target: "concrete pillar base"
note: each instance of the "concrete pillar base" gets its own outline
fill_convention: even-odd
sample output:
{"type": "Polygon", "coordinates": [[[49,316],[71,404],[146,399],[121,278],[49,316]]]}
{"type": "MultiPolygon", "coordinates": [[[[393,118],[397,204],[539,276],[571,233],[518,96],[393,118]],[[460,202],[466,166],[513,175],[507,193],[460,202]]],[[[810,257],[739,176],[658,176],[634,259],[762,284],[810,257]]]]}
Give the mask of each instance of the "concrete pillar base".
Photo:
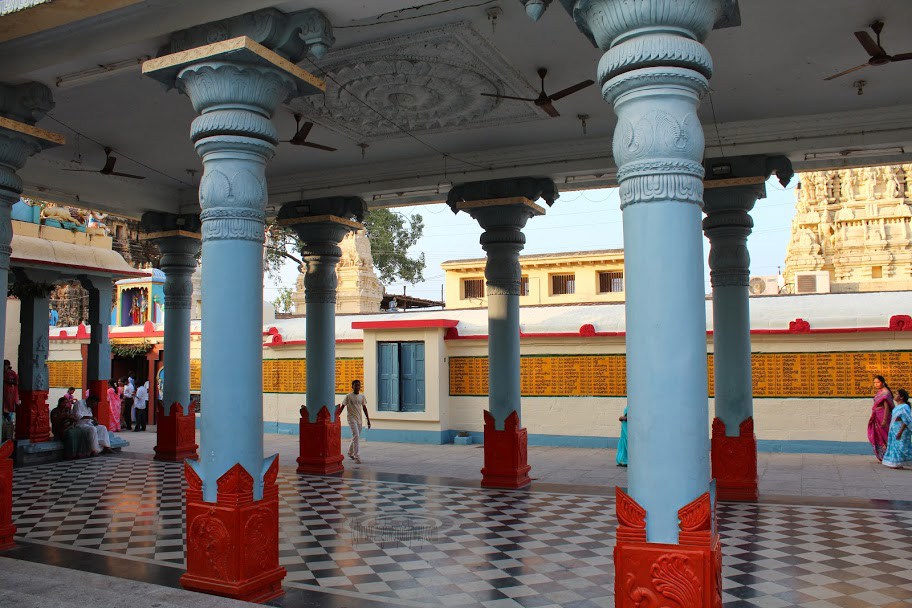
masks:
{"type": "Polygon", "coordinates": [[[751,502],[758,500],[758,481],[757,444],[752,416],[743,421],[739,427],[740,436],[736,437],[726,436],[726,426],[720,418],[714,418],[712,426],[711,451],[712,475],[716,480],[717,500],[751,502]]]}
{"type": "Polygon", "coordinates": [[[335,421],[331,420],[330,410],[325,406],[318,412],[316,422],[310,423],[308,409],[301,407],[299,454],[297,472],[305,474],[322,475],[336,474],[344,471],[343,460],[341,449],[341,433],[340,408],[336,408],[335,421]]]}
{"type": "Polygon", "coordinates": [[[484,466],[481,470],[482,476],[482,487],[513,489],[523,488],[531,484],[531,479],[528,474],[532,467],[527,462],[528,431],[524,428],[519,428],[519,416],[514,410],[506,419],[503,432],[496,430],[493,416],[486,410],[484,416],[484,466]]]}
{"type": "Polygon", "coordinates": [[[678,511],[680,522],[679,544],[649,543],[646,539],[646,511],[620,488],[616,488],[616,506],[618,519],[617,542],[614,552],[615,572],[615,604],[617,608],[638,608],[646,603],[657,606],[671,603],[682,608],[722,608],[722,565],[721,542],[718,534],[713,533],[715,512],[708,492],[678,511]]]}
{"type": "Polygon", "coordinates": [[[99,400],[97,408],[93,408],[93,413],[95,418],[99,425],[104,426],[109,429],[112,427],[113,422],[109,403],[107,398],[108,380],[89,380],[89,395],[97,397],[99,400]]]}
{"type": "Polygon", "coordinates": [[[16,530],[12,518],[13,461],[11,457],[14,446],[13,441],[8,441],[0,445],[0,551],[12,548],[15,544],[14,537],[16,530]]]}
{"type": "Polygon", "coordinates": [[[47,402],[49,391],[45,390],[20,390],[20,404],[17,409],[16,440],[27,440],[34,444],[49,441],[50,437],[49,411],[47,402]]]}
{"type": "Polygon", "coordinates": [[[179,402],[171,405],[170,414],[166,414],[163,406],[159,404],[156,408],[157,434],[157,444],[154,449],[155,453],[154,460],[180,462],[186,459],[198,459],[198,446],[196,442],[196,418],[194,412],[184,413],[184,408],[179,402]]]}
{"type": "Polygon", "coordinates": [[[217,480],[218,494],[216,503],[203,502],[201,479],[189,464],[185,464],[185,475],[188,485],[186,497],[187,572],[180,579],[181,586],[189,590],[213,594],[245,601],[262,603],[280,596],[284,593],[281,584],[287,570],[279,566],[278,549],[278,490],[276,482],[278,463],[277,457],[264,476],[264,491],[262,500],[253,500],[253,477],[238,463],[217,480]]]}

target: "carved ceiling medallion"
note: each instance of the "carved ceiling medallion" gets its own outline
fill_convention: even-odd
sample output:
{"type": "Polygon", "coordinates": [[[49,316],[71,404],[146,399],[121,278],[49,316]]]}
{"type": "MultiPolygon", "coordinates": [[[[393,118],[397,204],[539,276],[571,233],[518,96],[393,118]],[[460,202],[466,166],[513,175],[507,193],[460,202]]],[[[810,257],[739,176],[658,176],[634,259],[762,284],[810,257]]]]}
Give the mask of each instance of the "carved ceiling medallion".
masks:
{"type": "Polygon", "coordinates": [[[326,75],[326,94],[297,99],[291,105],[310,120],[343,134],[360,143],[405,136],[403,129],[413,133],[441,133],[470,128],[480,128],[548,117],[533,105],[480,96],[482,92],[533,97],[538,93],[506,60],[490,42],[480,35],[466,21],[455,24],[333,50],[318,65],[326,75]],[[390,120],[383,120],[361,101],[368,104],[390,120]]]}

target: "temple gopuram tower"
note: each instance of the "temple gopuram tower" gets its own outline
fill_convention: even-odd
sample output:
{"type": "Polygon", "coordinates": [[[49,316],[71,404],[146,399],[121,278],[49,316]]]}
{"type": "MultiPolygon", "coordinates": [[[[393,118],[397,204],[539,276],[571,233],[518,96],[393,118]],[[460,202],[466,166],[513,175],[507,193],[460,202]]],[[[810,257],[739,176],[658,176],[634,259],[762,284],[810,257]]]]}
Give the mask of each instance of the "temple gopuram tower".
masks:
{"type": "Polygon", "coordinates": [[[912,289],[912,164],[802,173],[795,215],[792,224],[792,235],[788,246],[784,276],[793,293],[891,291],[912,289]]]}
{"type": "MultiPolygon", "coordinates": [[[[375,272],[369,239],[364,229],[348,233],[339,245],[342,255],[336,269],[338,281],[336,311],[342,314],[371,313],[380,311],[384,290],[375,272]]],[[[296,289],[292,297],[296,312],[299,314],[305,310],[304,295],[304,275],[300,274],[296,283],[296,289]]]]}

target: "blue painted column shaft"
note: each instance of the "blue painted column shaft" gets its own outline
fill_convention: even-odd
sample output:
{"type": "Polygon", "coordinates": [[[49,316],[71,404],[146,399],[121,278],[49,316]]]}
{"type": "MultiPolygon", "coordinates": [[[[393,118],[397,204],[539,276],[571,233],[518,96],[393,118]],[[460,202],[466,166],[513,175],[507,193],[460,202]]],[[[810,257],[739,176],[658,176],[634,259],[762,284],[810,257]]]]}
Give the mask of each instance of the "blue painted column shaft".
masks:
{"type": "Polygon", "coordinates": [[[259,501],[263,495],[263,475],[272,459],[263,459],[262,392],[263,255],[265,208],[267,200],[266,163],[274,154],[278,133],[269,119],[279,103],[286,99],[294,88],[292,77],[276,68],[211,61],[185,67],[177,76],[179,86],[190,98],[200,115],[191,124],[191,138],[205,166],[199,190],[202,227],[203,300],[201,374],[200,460],[193,465],[203,482],[203,500],[214,502],[217,496],[217,479],[238,463],[254,478],[254,498],[259,501]]]}
{"type": "Polygon", "coordinates": [[[696,112],[712,71],[711,57],[701,42],[707,36],[722,8],[719,0],[697,0],[685,3],[656,0],[632,3],[609,0],[579,0],[573,16],[605,53],[599,64],[598,77],[605,100],[612,104],[618,119],[613,141],[623,220],[625,259],[629,477],[629,495],[646,510],[646,533],[648,542],[677,543],[679,534],[678,510],[710,490],[705,307],[701,224],[704,135],[696,112]]]}
{"type": "Polygon", "coordinates": [[[20,312],[20,340],[18,362],[19,386],[20,390],[29,391],[48,391],[48,371],[47,362],[49,349],[48,344],[48,328],[49,300],[47,290],[40,293],[34,293],[20,298],[21,305],[20,312]]]}
{"type": "MultiPolygon", "coordinates": [[[[2,174],[8,169],[2,163],[3,147],[3,138],[0,138],[0,293],[7,294],[9,286],[9,278],[12,234],[11,213],[11,207],[19,198],[19,194],[3,187],[2,183],[7,176],[2,174]]],[[[7,297],[2,297],[0,303],[0,333],[5,336],[6,324],[7,297]]],[[[4,344],[0,344],[0,354],[5,358],[9,358],[9,353],[4,353],[4,344]]],[[[10,171],[8,172],[14,176],[16,175],[10,171]]]]}
{"type": "Polygon", "coordinates": [[[341,258],[341,249],[333,239],[321,242],[307,242],[303,248],[306,319],[306,408],[311,422],[315,422],[320,410],[326,406],[334,420],[335,410],[335,316],[337,281],[336,266],[341,258]]]}
{"type": "Polygon", "coordinates": [[[489,411],[494,418],[496,430],[503,430],[506,419],[514,410],[521,419],[520,326],[520,313],[519,300],[521,271],[518,257],[525,244],[525,238],[519,227],[499,227],[486,229],[481,238],[481,244],[487,255],[485,271],[488,303],[488,339],[489,411]]]}
{"type": "Polygon", "coordinates": [[[170,415],[172,403],[181,403],[186,413],[190,398],[190,346],[192,283],[191,277],[197,266],[196,255],[199,250],[200,243],[198,238],[175,235],[156,239],[161,253],[161,269],[165,273],[164,294],[165,318],[164,326],[165,376],[163,395],[163,408],[166,415],[170,415]]]}
{"type": "Polygon", "coordinates": [[[757,199],[766,193],[763,184],[748,186],[707,189],[703,227],[711,247],[709,257],[713,298],[714,403],[716,416],[725,423],[726,435],[732,437],[739,436],[739,425],[753,414],[749,296],[748,290],[750,258],[747,246],[747,240],[753,225],[749,212],[757,199]]]}
{"type": "Polygon", "coordinates": [[[112,295],[112,279],[107,277],[82,278],[83,287],[88,291],[89,299],[89,316],[90,340],[87,351],[87,379],[90,384],[94,381],[108,381],[111,377],[111,352],[108,329],[111,317],[112,295]]]}

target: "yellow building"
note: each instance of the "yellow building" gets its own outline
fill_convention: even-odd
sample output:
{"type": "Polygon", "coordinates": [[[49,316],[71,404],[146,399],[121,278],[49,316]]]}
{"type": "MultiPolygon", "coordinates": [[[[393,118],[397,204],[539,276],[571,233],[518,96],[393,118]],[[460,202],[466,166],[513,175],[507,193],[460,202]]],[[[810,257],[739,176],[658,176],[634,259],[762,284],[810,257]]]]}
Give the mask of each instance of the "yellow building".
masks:
{"type": "MultiPolygon", "coordinates": [[[[519,258],[522,271],[520,305],[570,304],[624,301],[624,259],[623,248],[593,251],[524,255],[519,258]]],[[[487,301],[484,274],[486,258],[447,261],[440,265],[445,273],[445,296],[446,308],[455,309],[487,307],[487,301]]]]}

